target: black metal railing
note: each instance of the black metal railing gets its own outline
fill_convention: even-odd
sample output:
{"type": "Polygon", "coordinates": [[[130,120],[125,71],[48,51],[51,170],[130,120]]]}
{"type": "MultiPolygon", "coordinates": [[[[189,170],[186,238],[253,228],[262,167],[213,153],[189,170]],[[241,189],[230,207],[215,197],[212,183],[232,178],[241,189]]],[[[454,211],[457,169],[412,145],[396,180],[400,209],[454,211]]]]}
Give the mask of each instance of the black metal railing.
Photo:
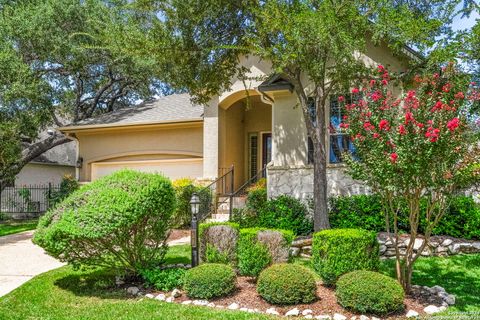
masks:
{"type": "Polygon", "coordinates": [[[38,215],[47,211],[52,203],[52,195],[60,189],[60,185],[47,184],[49,185],[35,185],[21,186],[5,187],[0,193],[0,213],[7,214],[34,214],[38,215]]]}
{"type": "Polygon", "coordinates": [[[239,197],[243,196],[247,194],[247,189],[263,178],[266,178],[266,166],[264,166],[257,174],[252,177],[238,188],[233,194],[232,196],[235,197],[239,197]]]}
{"type": "Polygon", "coordinates": [[[232,195],[234,191],[234,167],[232,166],[229,170],[225,170],[225,172],[218,178],[210,184],[201,190],[198,194],[200,201],[199,216],[198,221],[200,222],[206,219],[212,215],[216,213],[220,205],[229,201],[231,202],[232,195]]]}

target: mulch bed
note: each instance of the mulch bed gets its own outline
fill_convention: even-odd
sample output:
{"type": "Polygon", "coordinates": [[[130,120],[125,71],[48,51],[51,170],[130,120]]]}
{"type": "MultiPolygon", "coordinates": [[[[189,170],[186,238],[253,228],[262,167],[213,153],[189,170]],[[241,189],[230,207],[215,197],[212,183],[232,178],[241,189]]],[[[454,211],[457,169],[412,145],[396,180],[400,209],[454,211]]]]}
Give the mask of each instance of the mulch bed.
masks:
{"type": "MultiPolygon", "coordinates": [[[[314,316],[328,314],[332,316],[335,313],[343,314],[349,318],[357,314],[355,314],[341,307],[337,302],[334,289],[326,287],[321,284],[317,285],[317,295],[319,299],[313,303],[307,304],[292,305],[286,306],[273,305],[267,302],[260,297],[256,290],[256,285],[253,279],[248,277],[237,277],[237,289],[230,295],[226,297],[208,300],[216,305],[224,306],[226,309],[231,303],[236,303],[242,308],[257,309],[263,312],[272,307],[273,307],[282,315],[295,307],[302,311],[306,309],[311,309],[314,316]]],[[[423,303],[408,296],[405,300],[405,311],[385,317],[377,317],[379,318],[392,320],[395,319],[405,319],[405,313],[411,309],[417,311],[422,317],[426,314],[422,311],[428,304],[423,303]]],[[[175,300],[176,304],[187,300],[191,300],[184,294],[175,300]]],[[[365,314],[370,317],[373,315],[365,314]]]]}
{"type": "Polygon", "coordinates": [[[181,229],[172,229],[167,241],[171,241],[180,239],[185,237],[190,236],[190,229],[185,229],[187,230],[181,229]]]}

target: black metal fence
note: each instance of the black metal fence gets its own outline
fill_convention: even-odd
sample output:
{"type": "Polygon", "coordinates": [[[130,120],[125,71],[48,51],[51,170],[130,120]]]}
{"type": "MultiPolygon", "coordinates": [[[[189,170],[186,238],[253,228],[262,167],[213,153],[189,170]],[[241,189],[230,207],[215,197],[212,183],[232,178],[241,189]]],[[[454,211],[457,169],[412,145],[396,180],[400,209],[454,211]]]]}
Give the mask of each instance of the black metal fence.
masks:
{"type": "Polygon", "coordinates": [[[38,215],[47,211],[51,204],[54,193],[60,190],[60,185],[47,184],[49,185],[37,185],[21,186],[7,187],[2,190],[0,194],[0,213],[5,214],[21,214],[38,215]]]}

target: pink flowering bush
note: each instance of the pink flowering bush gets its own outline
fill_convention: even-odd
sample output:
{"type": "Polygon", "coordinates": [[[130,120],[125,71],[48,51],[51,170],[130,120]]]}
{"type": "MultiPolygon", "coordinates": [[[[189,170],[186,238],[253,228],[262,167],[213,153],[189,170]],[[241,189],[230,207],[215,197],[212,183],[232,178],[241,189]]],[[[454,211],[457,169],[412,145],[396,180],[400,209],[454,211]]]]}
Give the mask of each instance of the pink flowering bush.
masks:
{"type": "MultiPolygon", "coordinates": [[[[464,76],[457,72],[452,64],[438,73],[422,77],[417,75],[407,91],[401,95],[394,95],[389,89],[390,74],[382,65],[378,67],[378,78],[364,82],[363,88],[352,88],[352,103],[348,104],[344,98],[340,99],[346,111],[346,115],[341,126],[353,139],[356,151],[353,156],[347,157],[351,175],[355,178],[363,180],[377,193],[381,196],[387,217],[386,222],[393,221],[393,225],[386,225],[393,242],[398,236],[397,214],[401,205],[408,204],[410,229],[410,244],[405,250],[397,248],[397,276],[406,291],[410,290],[413,265],[420,254],[414,254],[413,246],[417,235],[420,220],[426,220],[425,240],[429,238],[432,230],[444,214],[449,196],[460,183],[462,168],[468,165],[466,156],[474,143],[467,119],[467,109],[478,97],[476,89],[466,81],[464,76]],[[428,204],[424,211],[420,211],[420,201],[426,197],[428,204]]],[[[426,247],[427,241],[424,241],[419,253],[426,247]]]]}

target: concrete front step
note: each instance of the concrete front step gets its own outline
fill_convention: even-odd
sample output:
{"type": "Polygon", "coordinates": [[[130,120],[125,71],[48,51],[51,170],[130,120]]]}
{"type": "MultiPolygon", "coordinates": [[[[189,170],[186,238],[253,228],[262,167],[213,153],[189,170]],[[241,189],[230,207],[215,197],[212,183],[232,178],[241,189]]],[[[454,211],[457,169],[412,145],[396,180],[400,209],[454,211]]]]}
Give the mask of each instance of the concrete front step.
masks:
{"type": "Polygon", "coordinates": [[[206,222],[225,222],[229,221],[229,214],[212,214],[212,217],[208,219],[206,219],[206,222]]]}

